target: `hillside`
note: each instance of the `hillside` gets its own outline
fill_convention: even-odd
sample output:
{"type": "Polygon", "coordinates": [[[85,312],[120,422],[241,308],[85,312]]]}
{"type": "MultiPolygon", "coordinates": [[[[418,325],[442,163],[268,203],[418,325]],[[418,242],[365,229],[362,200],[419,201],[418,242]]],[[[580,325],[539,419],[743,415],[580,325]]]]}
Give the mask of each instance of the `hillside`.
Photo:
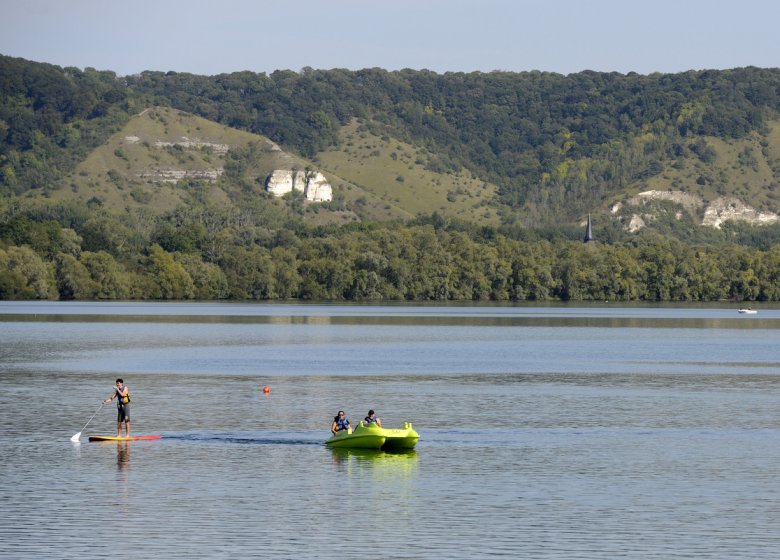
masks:
{"type": "Polygon", "coordinates": [[[261,139],[251,134],[226,127],[186,113],[162,107],[144,110],[130,119],[124,127],[77,165],[73,173],[63,180],[69,187],[53,191],[52,199],[98,200],[107,207],[119,210],[139,206],[149,206],[157,212],[170,211],[189,200],[188,186],[193,182],[207,184],[206,195],[211,201],[226,203],[226,193],[215,186],[223,172],[228,150],[246,146],[261,139]]]}
{"type": "Polygon", "coordinates": [[[172,211],[196,197],[214,204],[234,204],[247,195],[265,196],[265,179],[276,169],[314,169],[323,172],[335,190],[338,205],[355,210],[330,211],[330,205],[323,205],[303,216],[311,223],[340,223],[357,220],[409,219],[419,214],[435,212],[476,222],[498,224],[496,212],[487,205],[495,194],[495,187],[472,178],[469,174],[435,173],[424,169],[424,152],[390,137],[379,138],[361,128],[356,121],[342,129],[344,150],[323,151],[310,161],[285,151],[266,137],[231,128],[185,112],[165,107],[152,107],[132,116],[123,127],[92,152],[62,181],[67,187],[49,191],[50,200],[91,202],[116,210],[145,207],[158,214],[172,211]],[[239,174],[240,188],[224,176],[226,166],[239,174]]]}
{"type": "MultiPolygon", "coordinates": [[[[282,150],[273,142],[262,136],[231,128],[185,112],[166,107],[146,108],[129,119],[125,125],[91,153],[62,182],[67,186],[47,192],[47,197],[54,201],[76,201],[98,205],[117,211],[145,208],[156,214],[163,214],[195,202],[228,206],[239,205],[249,197],[267,197],[264,180],[276,169],[302,169],[314,167],[310,162],[282,150]]],[[[353,212],[320,210],[310,216],[312,223],[353,221],[359,219],[353,212]]],[[[339,180],[339,188],[352,188],[339,180]]]]}
{"type": "MultiPolygon", "coordinates": [[[[437,156],[424,148],[383,135],[378,137],[364,121],[355,119],[340,129],[338,148],[321,151],[309,160],[289,153],[264,136],[241,131],[173,108],[157,107],[142,110],[90,154],[62,181],[68,187],[50,191],[49,199],[91,201],[117,210],[145,207],[156,213],[170,212],[196,197],[217,204],[234,204],[247,195],[265,196],[265,180],[275,169],[314,169],[323,172],[335,190],[337,204],[321,206],[303,215],[311,223],[344,223],[349,221],[406,219],[433,213],[491,226],[500,225],[498,187],[479,179],[463,168],[456,172],[432,172],[427,165],[437,156]],[[226,165],[239,175],[239,186],[223,177],[226,165]]],[[[654,223],[665,210],[652,203],[659,201],[669,202],[678,207],[678,220],[684,212],[696,223],[717,228],[728,219],[759,225],[776,222],[779,195],[776,190],[780,168],[780,122],[770,120],[763,130],[739,139],[700,138],[686,146],[680,146],[677,157],[659,160],[657,166],[662,170],[652,177],[638,179],[627,184],[623,193],[592,209],[592,213],[617,217],[631,233],[654,223]]]]}
{"type": "Polygon", "coordinates": [[[497,225],[499,221],[496,211],[496,186],[480,180],[467,171],[437,173],[426,169],[426,164],[434,155],[422,148],[385,136],[378,136],[356,120],[340,129],[340,148],[319,152],[314,158],[324,169],[338,175],[350,183],[344,187],[346,198],[354,203],[369,194],[382,201],[386,214],[374,212],[372,217],[376,219],[402,217],[410,218],[420,214],[437,213],[478,223],[497,225]]]}
{"type": "Polygon", "coordinates": [[[780,208],[780,120],[769,120],[761,132],[757,131],[738,139],[704,136],[689,144],[687,154],[667,161],[663,171],[657,175],[639,184],[638,188],[652,190],[674,189],[701,195],[706,200],[712,200],[720,196],[731,196],[742,200],[761,210],[777,212],[780,208]]]}
{"type": "Polygon", "coordinates": [[[438,74],[422,71],[345,70],[230,74],[211,77],[151,72],[123,78],[107,71],[67,69],[0,56],[0,299],[171,299],[440,300],[780,301],[780,225],[776,190],[780,175],[780,70],[751,69],[645,76],[586,72],[569,76],[541,73],[438,74]],[[582,244],[583,219],[591,215],[596,243],[582,244]]]}
{"type": "MultiPolygon", "coordinates": [[[[407,219],[434,213],[488,226],[543,227],[579,224],[587,212],[624,222],[632,216],[610,214],[616,203],[627,204],[643,191],[677,191],[699,195],[705,203],[696,211],[703,214],[709,200],[736,200],[759,213],[779,213],[776,189],[780,176],[780,70],[755,68],[648,75],[584,72],[567,76],[541,72],[435,73],[425,71],[343,70],[278,71],[269,75],[246,72],[213,76],[152,72],[122,78],[108,71],[68,69],[0,56],[0,192],[5,196],[90,200],[113,208],[145,206],[158,212],[171,210],[193,197],[242,205],[252,193],[261,195],[263,178],[278,164],[322,171],[333,186],[333,203],[305,207],[304,217],[314,223],[407,219]]],[[[703,215],[691,215],[694,222],[702,223],[703,215]]]]}
{"type": "Polygon", "coordinates": [[[780,121],[768,121],[761,132],[754,132],[741,139],[725,139],[703,136],[687,146],[680,146],[676,157],[661,161],[661,171],[655,176],[632,183],[610,208],[611,214],[618,217],[629,231],[636,231],[653,223],[666,213],[665,205],[654,204],[660,200],[675,206],[677,219],[686,214],[696,224],[718,228],[728,220],[756,225],[772,224],[780,221],[780,193],[777,188],[780,183],[780,121]]]}

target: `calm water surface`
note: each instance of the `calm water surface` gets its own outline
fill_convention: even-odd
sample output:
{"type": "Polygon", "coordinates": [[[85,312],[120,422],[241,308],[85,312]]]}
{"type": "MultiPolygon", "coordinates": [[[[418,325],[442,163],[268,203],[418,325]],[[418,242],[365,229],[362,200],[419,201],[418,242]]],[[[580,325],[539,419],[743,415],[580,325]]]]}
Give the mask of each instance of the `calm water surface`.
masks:
{"type": "Polygon", "coordinates": [[[778,558],[780,540],[780,310],[761,308],[757,316],[740,316],[735,308],[491,307],[86,303],[0,303],[0,558],[182,558],[186,557],[465,558],[510,556],[532,558],[778,558]],[[354,424],[372,407],[390,427],[411,420],[422,437],[415,452],[404,454],[336,452],[324,447],[330,419],[342,407],[354,424]],[[163,434],[161,441],[98,444],[86,442],[86,434],[113,434],[116,426],[114,405],[101,408],[77,445],[69,441],[109,395],[116,376],[124,378],[132,393],[133,432],[163,434]]]}

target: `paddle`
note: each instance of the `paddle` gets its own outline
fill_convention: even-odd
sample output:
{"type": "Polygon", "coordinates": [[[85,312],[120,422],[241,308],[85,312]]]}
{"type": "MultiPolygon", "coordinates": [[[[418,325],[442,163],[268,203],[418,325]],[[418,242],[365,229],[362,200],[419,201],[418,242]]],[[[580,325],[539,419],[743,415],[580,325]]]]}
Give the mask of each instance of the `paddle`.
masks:
{"type": "Polygon", "coordinates": [[[101,410],[105,403],[101,403],[100,407],[98,408],[92,416],[87,422],[80,432],[77,433],[69,439],[73,442],[78,442],[82,432],[87,426],[99,411],[101,410]]]}

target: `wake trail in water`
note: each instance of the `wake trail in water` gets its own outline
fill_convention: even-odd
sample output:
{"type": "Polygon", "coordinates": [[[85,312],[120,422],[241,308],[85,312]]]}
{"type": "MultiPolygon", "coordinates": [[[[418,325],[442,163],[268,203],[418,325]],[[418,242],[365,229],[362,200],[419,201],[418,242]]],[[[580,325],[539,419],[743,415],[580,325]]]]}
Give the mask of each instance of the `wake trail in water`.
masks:
{"type": "Polygon", "coordinates": [[[163,435],[164,439],[169,440],[174,440],[197,443],[259,445],[322,445],[325,438],[298,434],[243,434],[245,433],[238,434],[233,432],[213,433],[196,432],[192,433],[167,433],[163,435]]]}

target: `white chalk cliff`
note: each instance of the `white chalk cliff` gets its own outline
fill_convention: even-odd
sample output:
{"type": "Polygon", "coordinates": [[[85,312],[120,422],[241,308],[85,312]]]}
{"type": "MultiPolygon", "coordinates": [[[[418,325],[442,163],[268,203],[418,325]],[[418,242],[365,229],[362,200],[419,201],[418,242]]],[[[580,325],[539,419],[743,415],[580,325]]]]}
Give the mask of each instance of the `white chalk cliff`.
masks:
{"type": "Polygon", "coordinates": [[[319,172],[314,172],[308,177],[305,192],[306,199],[315,202],[326,202],[332,200],[332,188],[324,176],[319,172]]]}
{"type": "MultiPolygon", "coordinates": [[[[677,191],[663,191],[653,190],[640,193],[626,201],[628,205],[638,207],[649,201],[658,200],[665,200],[679,204],[686,210],[694,215],[702,209],[704,216],[701,225],[720,229],[722,223],[728,220],[743,221],[755,225],[765,225],[780,221],[780,216],[772,212],[766,211],[759,211],[739,199],[732,197],[720,197],[709,203],[698,195],[677,191]]],[[[633,214],[627,228],[631,233],[644,227],[647,221],[652,221],[653,217],[651,214],[633,214]]],[[[612,206],[611,210],[614,215],[622,208],[623,204],[619,202],[612,206]]],[[[678,212],[675,218],[680,219],[682,215],[678,212]]]]}
{"type": "Polygon", "coordinates": [[[306,173],[298,171],[278,169],[273,171],[266,181],[266,187],[267,191],[279,197],[293,191],[303,192],[305,199],[311,202],[327,202],[332,200],[332,188],[322,173],[318,172],[312,172],[306,173]]]}
{"type": "Polygon", "coordinates": [[[303,192],[305,187],[306,182],[304,173],[300,171],[286,170],[279,169],[272,172],[266,182],[266,189],[276,196],[282,196],[294,190],[303,192]]]}

